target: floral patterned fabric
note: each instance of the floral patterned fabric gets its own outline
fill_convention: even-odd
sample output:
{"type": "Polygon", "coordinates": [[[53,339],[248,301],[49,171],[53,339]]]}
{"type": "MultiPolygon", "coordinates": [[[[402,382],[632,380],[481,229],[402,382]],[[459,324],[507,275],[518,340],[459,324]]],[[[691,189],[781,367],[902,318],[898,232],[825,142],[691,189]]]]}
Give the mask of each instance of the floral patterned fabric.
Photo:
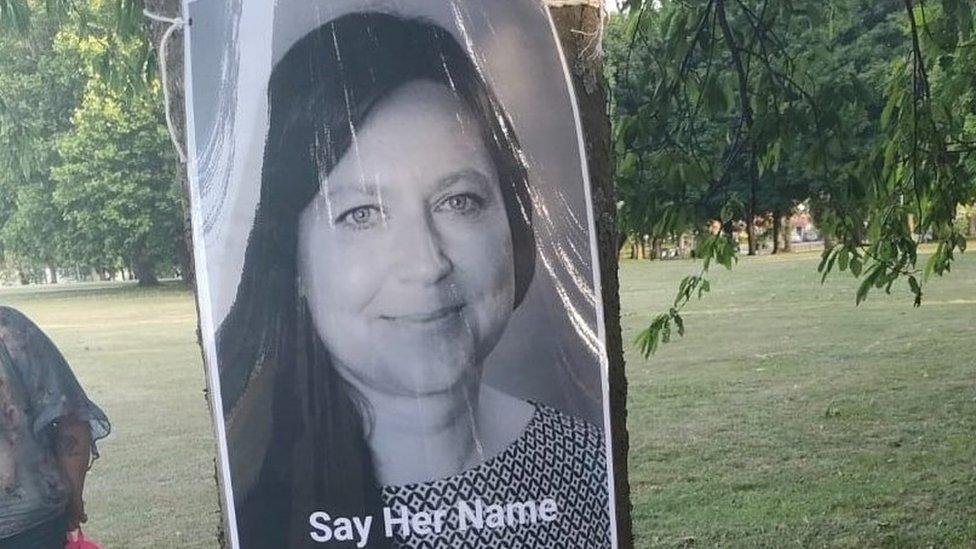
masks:
{"type": "Polygon", "coordinates": [[[0,307],[0,541],[53,518],[64,510],[70,490],[62,472],[53,448],[51,425],[60,418],[69,416],[90,424],[95,455],[94,441],[109,434],[110,425],[104,413],[88,399],[60,352],[42,331],[21,313],[8,307],[0,307]]]}

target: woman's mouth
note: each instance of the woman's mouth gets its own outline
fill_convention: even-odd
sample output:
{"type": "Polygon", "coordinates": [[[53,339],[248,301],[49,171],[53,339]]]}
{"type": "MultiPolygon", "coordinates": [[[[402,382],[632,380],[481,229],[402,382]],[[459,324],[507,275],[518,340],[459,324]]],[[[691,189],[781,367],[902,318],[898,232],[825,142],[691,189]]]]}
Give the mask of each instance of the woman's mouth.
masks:
{"type": "Polygon", "coordinates": [[[381,315],[381,319],[389,321],[412,324],[431,324],[459,315],[463,306],[459,305],[451,305],[431,310],[415,312],[410,313],[381,315]]]}

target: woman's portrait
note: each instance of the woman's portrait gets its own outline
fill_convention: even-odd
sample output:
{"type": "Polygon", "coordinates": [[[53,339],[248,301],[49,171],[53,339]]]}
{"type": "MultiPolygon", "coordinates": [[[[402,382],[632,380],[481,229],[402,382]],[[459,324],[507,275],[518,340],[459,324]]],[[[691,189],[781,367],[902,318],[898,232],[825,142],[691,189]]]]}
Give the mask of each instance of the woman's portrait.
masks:
{"type": "MultiPolygon", "coordinates": [[[[426,18],[356,11],[332,19],[299,38],[273,66],[267,86],[268,121],[259,192],[234,299],[214,336],[237,540],[241,547],[611,547],[611,522],[604,427],[543,402],[517,395],[485,382],[487,365],[523,304],[534,279],[549,275],[539,252],[540,204],[527,155],[507,112],[467,47],[451,32],[426,18]]],[[[530,359],[509,365],[513,371],[538,369],[530,359]]]]}

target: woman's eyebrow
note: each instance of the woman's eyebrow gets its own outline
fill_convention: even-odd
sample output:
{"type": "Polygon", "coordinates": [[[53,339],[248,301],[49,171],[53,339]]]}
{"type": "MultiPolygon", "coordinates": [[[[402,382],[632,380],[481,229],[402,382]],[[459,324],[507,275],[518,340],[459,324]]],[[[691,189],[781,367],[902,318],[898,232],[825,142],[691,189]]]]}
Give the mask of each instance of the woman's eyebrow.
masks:
{"type": "Polygon", "coordinates": [[[474,168],[469,168],[454,172],[439,179],[434,189],[435,192],[439,192],[449,188],[454,185],[462,181],[473,181],[480,186],[487,187],[488,183],[488,179],[486,175],[474,168]]]}
{"type": "Polygon", "coordinates": [[[351,200],[365,198],[374,198],[377,194],[377,190],[376,185],[370,184],[366,185],[354,184],[356,185],[346,184],[341,184],[337,185],[329,184],[324,186],[324,192],[322,194],[325,199],[331,202],[347,199],[351,200]]]}

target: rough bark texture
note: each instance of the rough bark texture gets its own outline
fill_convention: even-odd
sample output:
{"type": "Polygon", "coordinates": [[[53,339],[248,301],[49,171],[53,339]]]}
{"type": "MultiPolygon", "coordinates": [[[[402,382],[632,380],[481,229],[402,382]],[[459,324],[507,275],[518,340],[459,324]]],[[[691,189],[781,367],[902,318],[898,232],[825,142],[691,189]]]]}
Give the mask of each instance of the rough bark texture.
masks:
{"type": "Polygon", "coordinates": [[[579,105],[590,175],[594,215],[597,230],[609,369],[611,424],[614,455],[613,459],[619,548],[632,548],[633,544],[628,466],[629,439],[626,424],[627,381],[625,374],[620,318],[616,229],[616,202],[613,184],[610,139],[610,128],[599,43],[603,21],[601,10],[590,6],[550,7],[571,74],[579,105]]]}
{"type": "Polygon", "coordinates": [[[783,246],[782,251],[785,253],[792,253],[792,239],[793,225],[791,219],[791,214],[787,213],[783,218],[782,228],[781,233],[783,246]]]}
{"type": "MultiPolygon", "coordinates": [[[[169,95],[173,126],[184,151],[186,151],[186,132],[184,66],[184,54],[182,45],[183,35],[182,30],[178,30],[172,36],[167,51],[167,59],[159,59],[159,66],[166,64],[168,80],[166,84],[169,95]]],[[[176,243],[178,247],[182,246],[177,255],[180,260],[183,280],[196,289],[192,247],[193,241],[189,202],[190,192],[188,175],[185,164],[179,164],[176,170],[180,189],[183,223],[182,239],[176,243]]],[[[182,17],[182,0],[144,0],[145,7],[149,12],[171,18],[182,17]]],[[[148,26],[148,35],[152,45],[158,50],[162,37],[168,28],[168,24],[151,21],[148,26]]],[[[221,521],[215,534],[218,543],[221,548],[228,546],[225,534],[226,525],[221,521]]],[[[197,338],[204,364],[206,360],[198,321],[197,338]]],[[[215,485],[219,486],[218,464],[214,458],[214,477],[215,485]]],[[[213,413],[212,403],[209,397],[209,389],[204,394],[208,405],[213,413]]],[[[219,494],[217,500],[218,506],[223,506],[219,494]]],[[[199,303],[195,302],[199,319],[199,303]]]]}
{"type": "MultiPolygon", "coordinates": [[[[132,260],[132,275],[137,279],[140,286],[154,286],[160,284],[151,261],[148,260],[141,254],[132,260]]],[[[125,269],[121,270],[122,279],[125,280],[125,269]]]]}
{"type": "Polygon", "coordinates": [[[776,254],[780,252],[780,241],[782,230],[782,214],[777,211],[773,211],[773,226],[772,230],[773,244],[772,254],[776,254]]]}

